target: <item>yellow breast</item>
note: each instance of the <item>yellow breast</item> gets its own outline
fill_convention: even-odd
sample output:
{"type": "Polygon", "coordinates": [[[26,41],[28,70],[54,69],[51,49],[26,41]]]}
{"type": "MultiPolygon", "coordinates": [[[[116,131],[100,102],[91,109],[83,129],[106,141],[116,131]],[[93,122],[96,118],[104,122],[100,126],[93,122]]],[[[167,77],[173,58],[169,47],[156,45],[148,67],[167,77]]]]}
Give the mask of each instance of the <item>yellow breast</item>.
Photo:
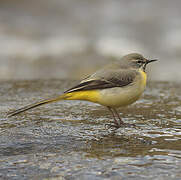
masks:
{"type": "Polygon", "coordinates": [[[142,78],[141,82],[144,87],[146,86],[147,76],[147,74],[141,69],[140,68],[139,73],[140,73],[142,78]]]}

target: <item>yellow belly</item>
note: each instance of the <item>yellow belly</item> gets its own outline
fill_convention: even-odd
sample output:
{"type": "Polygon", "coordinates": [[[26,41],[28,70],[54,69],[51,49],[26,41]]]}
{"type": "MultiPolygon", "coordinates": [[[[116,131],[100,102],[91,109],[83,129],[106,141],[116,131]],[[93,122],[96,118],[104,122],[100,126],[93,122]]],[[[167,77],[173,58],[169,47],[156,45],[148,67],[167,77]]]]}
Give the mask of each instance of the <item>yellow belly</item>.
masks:
{"type": "Polygon", "coordinates": [[[100,99],[98,103],[105,106],[113,107],[117,107],[126,106],[133,103],[137,100],[138,100],[141,95],[143,91],[144,90],[136,89],[138,88],[134,86],[130,86],[125,88],[118,87],[105,90],[102,90],[101,93],[100,99]]]}
{"type": "Polygon", "coordinates": [[[66,101],[67,100],[84,100],[93,102],[98,103],[99,97],[100,99],[100,94],[99,90],[87,90],[85,91],[76,91],[78,92],[67,93],[66,101]]]}

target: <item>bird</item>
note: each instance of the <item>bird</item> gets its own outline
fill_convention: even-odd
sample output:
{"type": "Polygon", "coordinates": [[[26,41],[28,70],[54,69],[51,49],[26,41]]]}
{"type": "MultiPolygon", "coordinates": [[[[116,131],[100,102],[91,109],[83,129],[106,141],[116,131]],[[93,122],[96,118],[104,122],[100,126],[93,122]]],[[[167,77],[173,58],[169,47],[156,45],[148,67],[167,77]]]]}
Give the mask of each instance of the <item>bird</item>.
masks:
{"type": "Polygon", "coordinates": [[[157,61],[157,59],[147,59],[142,55],[138,53],[130,53],[117,60],[114,61],[93,73],[85,78],[76,85],[69,89],[59,96],[55,98],[42,100],[8,113],[7,116],[9,117],[14,116],[18,114],[38,106],[62,100],[81,100],[88,101],[102,105],[108,108],[112,115],[114,120],[111,126],[117,128],[123,127],[126,123],[122,119],[118,113],[117,108],[123,107],[131,104],[138,100],[144,91],[146,86],[147,80],[146,68],[148,64],[157,61]]]}

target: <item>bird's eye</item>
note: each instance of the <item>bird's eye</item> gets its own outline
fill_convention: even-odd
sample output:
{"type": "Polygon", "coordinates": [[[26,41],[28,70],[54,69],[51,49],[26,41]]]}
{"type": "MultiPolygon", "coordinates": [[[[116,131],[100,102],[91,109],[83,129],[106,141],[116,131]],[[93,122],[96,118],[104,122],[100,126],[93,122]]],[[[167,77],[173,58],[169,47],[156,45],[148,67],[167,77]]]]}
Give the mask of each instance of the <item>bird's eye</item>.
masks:
{"type": "Polygon", "coordinates": [[[142,64],[142,61],[140,60],[137,61],[138,64],[142,64]]]}

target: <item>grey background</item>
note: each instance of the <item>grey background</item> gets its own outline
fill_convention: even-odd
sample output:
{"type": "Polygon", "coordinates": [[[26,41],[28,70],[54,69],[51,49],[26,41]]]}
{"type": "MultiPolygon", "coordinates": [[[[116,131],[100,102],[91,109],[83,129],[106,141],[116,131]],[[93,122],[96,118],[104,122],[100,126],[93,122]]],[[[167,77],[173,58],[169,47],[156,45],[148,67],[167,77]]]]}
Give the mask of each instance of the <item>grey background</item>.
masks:
{"type": "Polygon", "coordinates": [[[149,1],[141,0],[137,1],[131,0],[90,0],[33,0],[29,1],[23,0],[0,0],[0,79],[39,79],[43,78],[78,79],[94,71],[114,58],[120,58],[121,56],[131,52],[137,52],[141,53],[148,58],[158,58],[160,61],[150,66],[148,70],[150,74],[149,78],[153,80],[174,81],[180,81],[181,71],[180,72],[181,60],[181,23],[180,19],[181,15],[181,1],[177,0],[172,1],[168,0],[155,0],[149,1]]]}

